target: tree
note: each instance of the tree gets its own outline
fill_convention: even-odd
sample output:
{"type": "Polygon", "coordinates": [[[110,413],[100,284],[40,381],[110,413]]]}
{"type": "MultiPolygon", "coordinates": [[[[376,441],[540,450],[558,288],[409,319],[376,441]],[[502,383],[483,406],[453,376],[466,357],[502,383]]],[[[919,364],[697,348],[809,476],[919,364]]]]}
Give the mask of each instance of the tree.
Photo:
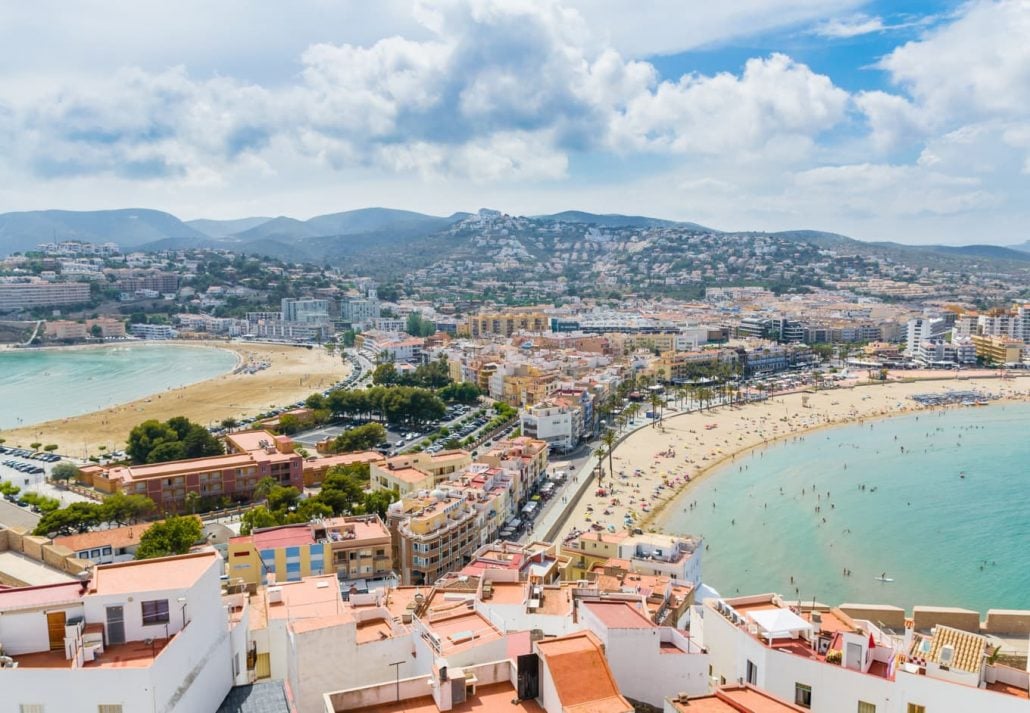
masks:
{"type": "Polygon", "coordinates": [[[356,332],[352,329],[346,329],[341,335],[340,340],[345,348],[351,348],[355,346],[356,338],[356,332]]]}
{"type": "Polygon", "coordinates": [[[190,491],[186,493],[184,500],[187,512],[192,515],[196,513],[201,497],[197,491],[190,491]]]}
{"type": "Polygon", "coordinates": [[[386,429],[381,424],[375,423],[369,423],[343,432],[332,442],[331,450],[336,453],[346,453],[373,449],[385,441],[387,437],[386,429]]]}
{"type": "Polygon", "coordinates": [[[469,404],[477,402],[481,395],[480,389],[474,384],[470,382],[462,382],[448,384],[439,390],[438,394],[445,402],[452,403],[456,403],[469,404]]]}
{"type": "Polygon", "coordinates": [[[247,535],[258,529],[275,526],[281,524],[277,516],[264,506],[258,506],[248,510],[242,515],[240,531],[242,535],[247,535]]]}
{"type": "Polygon", "coordinates": [[[613,458],[613,451],[617,438],[615,432],[611,430],[607,430],[601,435],[600,440],[606,449],[609,462],[609,471],[614,477],[613,458]]]}
{"type": "Polygon", "coordinates": [[[90,333],[93,338],[101,338],[103,334],[103,328],[98,324],[94,324],[90,329],[90,333]]]}
{"type": "Polygon", "coordinates": [[[156,510],[155,504],[149,497],[139,494],[126,495],[122,493],[114,493],[106,498],[99,506],[98,517],[100,521],[122,526],[136,522],[156,510]]]}
{"type": "Polygon", "coordinates": [[[364,494],[364,498],[362,507],[365,513],[369,514],[374,513],[378,514],[380,518],[385,518],[388,507],[391,503],[396,501],[399,497],[398,493],[392,490],[375,490],[364,494]]]}
{"type": "Polygon", "coordinates": [[[378,385],[389,385],[398,383],[398,375],[394,364],[391,360],[380,364],[373,370],[372,377],[373,384],[378,385]]]}
{"type": "Polygon", "coordinates": [[[324,345],[326,350],[330,357],[334,355],[337,347],[336,342],[330,341],[324,345]]]}
{"type": "Polygon", "coordinates": [[[54,466],[51,472],[51,480],[64,484],[71,480],[77,479],[79,475],[79,468],[71,462],[63,461],[54,466]]]}
{"type": "Polygon", "coordinates": [[[606,452],[603,446],[600,446],[592,451],[591,455],[596,458],[598,462],[597,465],[599,473],[599,482],[603,480],[604,475],[603,460],[606,454],[606,452]]]}
{"type": "Polygon", "coordinates": [[[237,427],[238,423],[237,418],[229,417],[222,420],[220,426],[225,430],[231,433],[233,429],[237,427]]]}
{"type": "Polygon", "coordinates": [[[193,516],[172,516],[161,522],[154,523],[142,536],[134,558],[139,560],[183,554],[189,551],[190,547],[199,541],[202,535],[202,528],[200,520],[193,516]]]}
{"type": "Polygon", "coordinates": [[[267,507],[273,511],[289,510],[290,508],[295,507],[300,497],[300,492],[296,487],[276,485],[269,492],[267,498],[267,507]]]}
{"type": "Polygon", "coordinates": [[[44,446],[43,450],[49,453],[57,450],[60,447],[56,444],[49,444],[44,446]]]}
{"type": "Polygon", "coordinates": [[[95,503],[81,502],[75,502],[64,508],[49,513],[43,516],[35,529],[34,534],[39,536],[68,535],[86,532],[100,522],[101,506],[95,503]]]}
{"type": "Polygon", "coordinates": [[[184,417],[174,417],[163,423],[153,419],[144,422],[133,428],[128,437],[126,451],[134,463],[154,463],[224,454],[222,443],[200,424],[193,423],[184,417]]]}
{"type": "Polygon", "coordinates": [[[37,441],[37,442],[30,443],[30,448],[34,451],[38,450],[42,444],[42,443],[37,441]]]}

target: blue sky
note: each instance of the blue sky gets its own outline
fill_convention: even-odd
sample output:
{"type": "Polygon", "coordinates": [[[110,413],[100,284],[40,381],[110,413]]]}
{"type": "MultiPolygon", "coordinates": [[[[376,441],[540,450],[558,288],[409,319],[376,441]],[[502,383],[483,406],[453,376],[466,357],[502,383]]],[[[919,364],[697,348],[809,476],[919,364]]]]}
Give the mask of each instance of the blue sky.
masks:
{"type": "Polygon", "coordinates": [[[84,209],[139,206],[168,210],[185,218],[282,214],[300,217],[379,204],[439,214],[488,207],[528,214],[571,209],[656,215],[731,229],[819,228],[870,240],[1003,244],[1027,241],[1030,137],[1030,6],[1026,0],[866,2],[859,0],[635,0],[312,0],[260,5],[246,0],[78,3],[42,0],[0,6],[0,156],[0,211],[48,208],[84,209]]]}

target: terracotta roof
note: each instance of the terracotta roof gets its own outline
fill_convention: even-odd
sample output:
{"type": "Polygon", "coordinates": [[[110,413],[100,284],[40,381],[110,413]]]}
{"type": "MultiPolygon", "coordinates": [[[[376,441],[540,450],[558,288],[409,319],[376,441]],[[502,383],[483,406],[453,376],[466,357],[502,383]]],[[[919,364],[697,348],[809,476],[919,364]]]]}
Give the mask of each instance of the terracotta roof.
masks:
{"type": "Polygon", "coordinates": [[[239,450],[245,452],[261,450],[265,447],[261,445],[263,441],[269,446],[275,446],[275,435],[265,430],[238,431],[237,432],[226,435],[225,439],[239,450]]]}
{"type": "Polygon", "coordinates": [[[950,669],[957,669],[972,673],[979,672],[985,652],[987,641],[983,636],[941,625],[936,625],[930,643],[930,653],[923,658],[941,664],[940,655],[943,647],[950,646],[954,649],[949,665],[950,669]]]}
{"type": "Polygon", "coordinates": [[[116,549],[137,545],[141,537],[154,523],[142,523],[123,527],[100,530],[74,535],[57,537],[53,539],[54,544],[63,546],[75,552],[106,546],[110,546],[116,549]]]}
{"type": "Polygon", "coordinates": [[[217,565],[221,557],[216,551],[209,549],[204,551],[176,556],[104,565],[100,565],[94,568],[94,575],[90,587],[90,593],[103,594],[132,594],[165,589],[184,589],[192,586],[212,567],[217,565]]]}
{"type": "Polygon", "coordinates": [[[602,652],[599,641],[590,632],[581,632],[574,634],[536,642],[537,651],[548,668],[556,692],[564,710],[569,711],[597,713],[631,713],[633,708],[620,693],[602,652]]]}
{"type": "Polygon", "coordinates": [[[582,605],[597,616],[597,617],[606,627],[619,629],[636,628],[642,629],[647,628],[653,628],[654,624],[635,607],[627,602],[583,602],[582,605]]]}

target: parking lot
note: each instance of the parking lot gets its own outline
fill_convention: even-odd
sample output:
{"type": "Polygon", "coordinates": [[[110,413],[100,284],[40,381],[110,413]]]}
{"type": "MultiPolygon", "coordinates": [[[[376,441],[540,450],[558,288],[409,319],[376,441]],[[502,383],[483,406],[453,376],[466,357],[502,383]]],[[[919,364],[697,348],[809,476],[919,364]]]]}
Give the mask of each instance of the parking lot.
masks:
{"type": "MultiPolygon", "coordinates": [[[[53,466],[62,461],[61,457],[54,454],[38,453],[25,449],[0,446],[0,480],[7,481],[21,488],[21,493],[34,492],[58,499],[64,505],[77,501],[83,501],[88,499],[67,490],[56,487],[48,479],[53,466]]],[[[0,511],[0,524],[16,524],[6,513],[13,513],[8,507],[0,511]]],[[[23,507],[16,504],[19,497],[8,498],[10,507],[23,507]]]]}

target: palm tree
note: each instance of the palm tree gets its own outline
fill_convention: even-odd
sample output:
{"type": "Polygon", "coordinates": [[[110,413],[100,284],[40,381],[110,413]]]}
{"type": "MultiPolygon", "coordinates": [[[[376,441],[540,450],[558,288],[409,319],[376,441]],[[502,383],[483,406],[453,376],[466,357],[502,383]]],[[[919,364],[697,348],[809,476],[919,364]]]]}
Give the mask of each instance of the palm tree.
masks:
{"type": "Polygon", "coordinates": [[[604,475],[603,466],[603,460],[605,456],[605,450],[603,446],[600,446],[594,450],[591,455],[599,460],[598,461],[597,465],[599,473],[599,479],[598,477],[599,484],[603,479],[604,475]]]}
{"type": "Polygon", "coordinates": [[[611,430],[607,430],[601,435],[600,440],[606,449],[609,463],[609,472],[614,478],[613,455],[613,451],[617,438],[616,433],[611,430]]]}
{"type": "Polygon", "coordinates": [[[652,427],[656,427],[657,423],[660,419],[659,408],[662,404],[662,399],[657,392],[650,392],[650,402],[652,409],[652,427]]]}

